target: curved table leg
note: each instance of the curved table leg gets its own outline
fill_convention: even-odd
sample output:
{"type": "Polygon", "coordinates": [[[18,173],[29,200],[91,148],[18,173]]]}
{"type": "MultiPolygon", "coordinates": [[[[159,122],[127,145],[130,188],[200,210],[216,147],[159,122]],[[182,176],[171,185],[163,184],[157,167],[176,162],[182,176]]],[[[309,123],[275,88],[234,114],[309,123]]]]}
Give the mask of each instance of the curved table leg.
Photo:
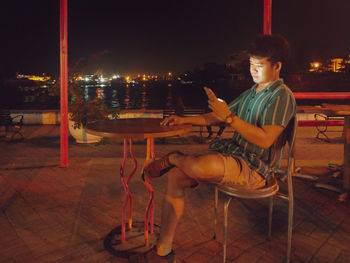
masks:
{"type": "MultiPolygon", "coordinates": [[[[137,160],[133,151],[133,144],[131,139],[125,139],[124,140],[123,158],[120,169],[121,180],[125,193],[125,199],[122,208],[122,224],[111,231],[104,239],[104,246],[107,251],[116,256],[126,258],[132,255],[145,253],[153,248],[157,241],[157,236],[159,233],[159,227],[157,226],[153,230],[153,190],[149,180],[145,181],[144,182],[148,190],[150,199],[146,213],[146,223],[137,222],[133,222],[132,218],[133,202],[129,187],[129,183],[137,170],[137,160]],[[129,153],[133,160],[134,166],[126,180],[125,171],[125,167],[128,156],[128,143],[129,145],[129,153]],[[129,207],[129,213],[128,224],[126,224],[126,216],[128,205],[129,207]],[[149,234],[148,227],[150,223],[150,230],[151,234],[149,234]]],[[[144,167],[148,164],[150,157],[154,158],[154,151],[153,140],[148,140],[146,161],[144,167]]]]}
{"type": "MultiPolygon", "coordinates": [[[[153,233],[154,231],[154,202],[152,198],[152,200],[150,210],[150,232],[153,233]]],[[[155,160],[154,142],[154,138],[152,138],[151,141],[151,156],[152,160],[155,160]]]]}
{"type": "Polygon", "coordinates": [[[127,146],[127,140],[128,139],[124,138],[123,157],[122,164],[121,162],[120,172],[121,180],[125,193],[125,199],[122,208],[122,220],[121,224],[122,240],[123,244],[125,241],[125,233],[126,215],[126,210],[129,199],[129,196],[131,199],[131,195],[128,186],[127,182],[125,179],[124,172],[126,160],[128,155],[127,146]]]}
{"type": "MultiPolygon", "coordinates": [[[[137,160],[133,151],[133,148],[132,139],[129,139],[129,151],[130,155],[132,158],[134,163],[134,167],[132,171],[130,173],[127,180],[127,181],[128,186],[131,179],[135,173],[137,169],[137,160]]],[[[131,196],[131,192],[129,192],[129,201],[130,199],[129,208],[129,217],[128,224],[130,230],[132,227],[132,211],[133,205],[131,196]]]]}
{"type": "Polygon", "coordinates": [[[123,158],[120,170],[121,179],[122,183],[125,193],[125,199],[122,208],[122,241],[124,244],[125,240],[125,236],[126,214],[126,210],[129,202],[129,210],[128,227],[130,231],[132,228],[132,215],[133,203],[131,193],[128,185],[131,179],[135,173],[137,169],[137,161],[133,151],[132,141],[133,140],[129,139],[129,151],[130,155],[132,158],[134,163],[134,167],[132,171],[130,173],[127,179],[127,181],[125,177],[125,165],[128,154],[128,146],[127,148],[128,143],[126,137],[124,140],[124,147],[123,158]]]}
{"type": "MultiPolygon", "coordinates": [[[[151,182],[150,178],[144,178],[143,176],[143,181],[148,191],[149,198],[149,202],[146,210],[145,219],[144,231],[145,243],[147,247],[149,243],[149,224],[150,226],[150,232],[153,233],[153,216],[154,212],[153,210],[154,196],[154,192],[153,188],[150,183],[151,182]]],[[[144,164],[143,169],[147,166],[149,162],[151,157],[154,158],[155,154],[154,153],[154,139],[152,138],[147,138],[147,150],[146,159],[144,164]]]]}
{"type": "MultiPolygon", "coordinates": [[[[121,223],[122,240],[123,244],[125,242],[126,210],[129,202],[129,211],[128,226],[130,230],[132,227],[132,210],[133,206],[131,193],[129,189],[128,185],[132,177],[135,173],[137,168],[137,160],[134,154],[132,145],[132,141],[133,140],[129,139],[129,151],[130,155],[133,159],[134,163],[134,167],[126,180],[125,175],[125,168],[126,160],[128,156],[128,142],[126,138],[124,140],[124,150],[122,163],[120,169],[121,180],[125,193],[125,199],[122,208],[122,225],[121,223]]],[[[149,232],[153,233],[154,229],[154,191],[152,185],[151,187],[150,178],[144,178],[144,184],[148,190],[149,200],[145,216],[144,233],[145,243],[147,247],[149,243],[149,232]]],[[[149,164],[150,158],[155,159],[154,146],[154,138],[147,138],[147,148],[146,159],[144,164],[143,169],[149,164]]]]}

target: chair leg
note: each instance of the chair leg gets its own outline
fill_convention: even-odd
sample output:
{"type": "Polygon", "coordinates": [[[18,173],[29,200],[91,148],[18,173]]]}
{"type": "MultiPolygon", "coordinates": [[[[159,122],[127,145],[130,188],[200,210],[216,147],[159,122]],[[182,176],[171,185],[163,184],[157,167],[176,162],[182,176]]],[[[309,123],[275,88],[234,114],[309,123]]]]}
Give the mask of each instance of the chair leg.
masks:
{"type": "Polygon", "coordinates": [[[214,234],[213,239],[216,239],[217,221],[217,215],[218,199],[218,189],[216,185],[215,185],[214,202],[214,234]]]}
{"type": "Polygon", "coordinates": [[[290,262],[291,252],[292,233],[293,227],[293,213],[294,201],[292,196],[289,201],[288,221],[288,233],[287,250],[287,263],[289,263],[290,262]]]}
{"type": "Polygon", "coordinates": [[[272,195],[269,199],[269,210],[268,225],[268,237],[269,241],[271,239],[271,235],[272,221],[273,205],[273,197],[272,195]]]}
{"type": "Polygon", "coordinates": [[[223,263],[227,262],[226,261],[226,251],[227,235],[227,231],[228,213],[228,209],[230,202],[232,198],[230,197],[225,201],[224,208],[224,216],[223,233],[223,263]]]}
{"type": "MultiPolygon", "coordinates": [[[[289,171],[288,178],[288,203],[289,207],[288,212],[288,231],[287,250],[287,263],[290,263],[291,251],[292,233],[293,227],[294,199],[293,187],[292,180],[291,171],[289,171]]],[[[289,168],[292,161],[290,160],[288,160],[288,166],[289,168]]]]}

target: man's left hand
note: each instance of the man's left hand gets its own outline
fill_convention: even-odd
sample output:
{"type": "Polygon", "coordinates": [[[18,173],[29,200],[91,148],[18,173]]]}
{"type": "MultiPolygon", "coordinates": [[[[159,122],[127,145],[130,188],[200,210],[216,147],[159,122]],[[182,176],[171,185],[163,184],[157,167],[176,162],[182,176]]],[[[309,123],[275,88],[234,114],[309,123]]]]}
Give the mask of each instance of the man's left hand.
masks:
{"type": "Polygon", "coordinates": [[[225,101],[216,97],[216,96],[212,90],[206,87],[204,87],[204,89],[208,97],[208,107],[213,111],[214,117],[218,119],[218,121],[224,122],[226,119],[231,113],[225,101]]]}
{"type": "Polygon", "coordinates": [[[228,107],[228,106],[225,101],[215,98],[217,99],[209,99],[208,101],[208,105],[215,115],[216,118],[220,121],[224,122],[227,119],[225,118],[231,114],[231,112],[228,107]]]}

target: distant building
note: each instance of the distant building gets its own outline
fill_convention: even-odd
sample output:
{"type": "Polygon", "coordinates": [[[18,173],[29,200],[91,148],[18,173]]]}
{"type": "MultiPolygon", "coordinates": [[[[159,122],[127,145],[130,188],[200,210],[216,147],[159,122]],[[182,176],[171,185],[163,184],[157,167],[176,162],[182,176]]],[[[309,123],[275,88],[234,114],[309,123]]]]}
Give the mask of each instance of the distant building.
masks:
{"type": "Polygon", "coordinates": [[[335,58],[331,59],[328,63],[323,64],[322,62],[314,61],[316,62],[311,62],[310,65],[309,72],[320,72],[318,73],[325,72],[334,72],[338,73],[340,72],[344,72],[347,65],[348,64],[350,64],[350,55],[348,55],[348,59],[339,58],[335,58]]]}
{"type": "Polygon", "coordinates": [[[30,80],[43,82],[48,81],[52,78],[50,76],[46,76],[44,73],[42,76],[32,75],[17,74],[17,79],[28,79],[30,80]]]}
{"type": "Polygon", "coordinates": [[[333,58],[335,59],[331,59],[331,62],[329,66],[328,65],[328,69],[329,71],[338,72],[342,72],[345,67],[344,60],[341,58],[333,58]]]}

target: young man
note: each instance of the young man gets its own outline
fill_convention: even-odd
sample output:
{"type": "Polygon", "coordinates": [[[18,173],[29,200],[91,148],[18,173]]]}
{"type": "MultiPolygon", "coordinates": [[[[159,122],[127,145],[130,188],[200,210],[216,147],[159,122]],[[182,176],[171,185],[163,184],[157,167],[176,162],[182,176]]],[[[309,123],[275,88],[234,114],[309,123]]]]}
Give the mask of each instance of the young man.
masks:
{"type": "Polygon", "coordinates": [[[249,48],[250,70],[255,85],[243,93],[235,100],[228,105],[223,101],[217,98],[210,89],[205,88],[208,98],[209,108],[213,111],[199,116],[189,117],[170,116],[160,124],[165,125],[192,124],[205,126],[217,123],[224,123],[235,130],[232,139],[215,140],[210,146],[211,152],[206,154],[194,155],[185,155],[180,152],[172,152],[158,160],[152,162],[145,168],[145,175],[152,177],[157,177],[165,174],[168,178],[167,191],[163,205],[160,237],[156,248],[143,257],[129,259],[130,262],[175,262],[174,253],[172,249],[172,245],[177,223],[183,212],[185,189],[196,186],[200,183],[233,184],[240,185],[253,189],[264,186],[269,171],[268,160],[270,152],[274,150],[272,146],[296,112],[296,104],[292,93],[280,77],[280,73],[283,63],[289,54],[289,44],[283,37],[279,36],[262,35],[257,37],[249,48]]]}

